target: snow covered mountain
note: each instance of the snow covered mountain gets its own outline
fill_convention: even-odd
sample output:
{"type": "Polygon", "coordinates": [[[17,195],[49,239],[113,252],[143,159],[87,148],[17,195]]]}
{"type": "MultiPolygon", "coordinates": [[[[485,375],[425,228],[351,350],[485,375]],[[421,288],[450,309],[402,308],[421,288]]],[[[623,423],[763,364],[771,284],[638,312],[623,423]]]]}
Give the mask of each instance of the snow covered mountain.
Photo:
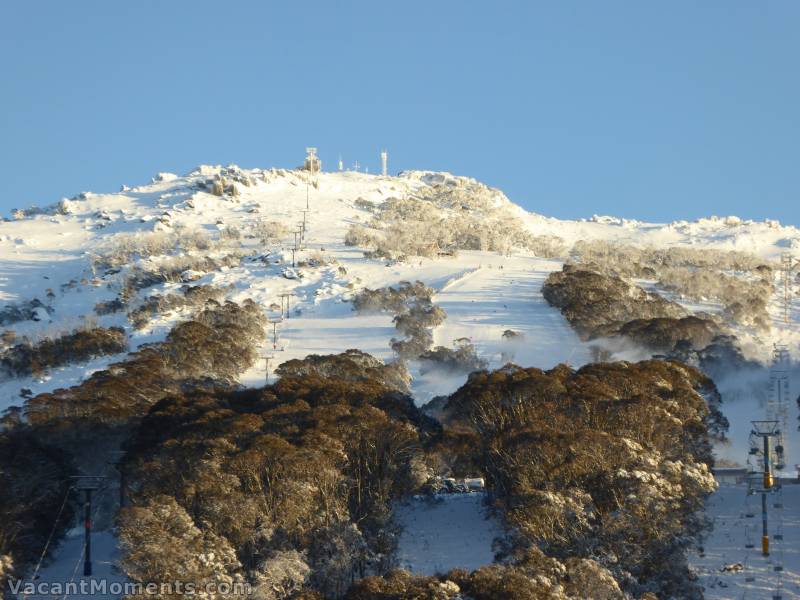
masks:
{"type": "MultiPolygon", "coordinates": [[[[742,221],[734,217],[654,224],[597,216],[585,221],[562,221],[527,212],[510,202],[503,194],[467,178],[442,173],[410,172],[391,178],[353,172],[319,173],[316,184],[307,189],[305,172],[277,169],[262,170],[203,166],[182,177],[162,172],[150,183],[111,194],[84,193],[45,209],[16,210],[13,219],[0,223],[0,297],[4,330],[35,340],[91,324],[125,327],[132,348],[161,339],[182,314],[180,308],[156,315],[138,330],[132,327],[124,311],[98,315],[95,307],[116,300],[133,269],[187,268],[148,288],[140,296],[165,295],[187,282],[222,287],[228,299],[252,298],[269,314],[278,318],[281,294],[292,293],[290,317],[278,325],[278,350],[272,368],[288,359],[357,348],[381,358],[391,358],[390,339],[396,334],[390,315],[357,315],[348,303],[356,290],[419,280],[436,289],[436,301],[449,315],[434,332],[434,343],[449,346],[455,338],[469,337],[493,368],[512,353],[517,363],[546,368],[564,361],[577,366],[589,360],[589,352],[556,309],[544,302],[539,289],[548,274],[561,268],[567,253],[550,258],[512,245],[497,251],[460,251],[457,256],[434,256],[399,261],[364,257],[363,248],[344,244],[349,227],[369,221],[376,207],[393,198],[432,198],[444,188],[480,193],[486,202],[476,207],[446,207],[448,213],[471,211],[484,218],[516,219],[522,229],[536,236],[556,236],[567,250],[577,241],[598,240],[641,246],[728,250],[753,253],[767,261],[776,261],[784,251],[800,248],[800,230],[773,222],[742,221]],[[536,342],[509,349],[501,334],[509,328],[536,342]],[[183,246],[180,240],[195,235],[224,242],[213,248],[183,246]],[[307,204],[305,238],[292,267],[293,231],[301,228],[307,204]],[[101,257],[121,250],[127,244],[129,253],[104,268],[101,257]],[[264,236],[264,223],[278,223],[275,237],[264,236]],[[203,257],[217,258],[213,264],[199,265],[203,257]],[[147,250],[147,244],[165,246],[147,250]]],[[[7,380],[1,384],[2,406],[18,403],[21,388],[35,394],[74,383],[114,359],[109,357],[52,369],[36,377],[7,380]]],[[[800,338],[781,325],[780,298],[776,296],[770,310],[775,318],[770,332],[739,331],[747,355],[766,362],[773,343],[788,343],[794,357],[800,353],[800,338]]],[[[451,390],[455,382],[425,380],[424,375],[413,382],[420,400],[451,390]]],[[[242,384],[255,384],[264,380],[263,363],[241,376],[242,384]]],[[[712,300],[700,303],[705,311],[722,310],[720,305],[712,300]]],[[[274,352],[271,336],[262,350],[274,352]]],[[[676,298],[695,309],[699,303],[676,298]]]]}
{"type": "MultiPolygon", "coordinates": [[[[124,332],[122,345],[109,344],[77,361],[56,361],[19,371],[7,354],[0,380],[0,410],[23,404],[27,398],[76,384],[142,346],[161,341],[206,298],[255,301],[267,320],[259,360],[237,378],[244,387],[259,387],[281,364],[313,354],[332,354],[355,348],[388,362],[394,359],[399,328],[391,311],[357,311],[353,303],[360,292],[420,281],[434,291],[431,301],[447,315],[431,328],[430,346],[449,348],[471,346],[482,365],[497,369],[508,362],[547,369],[564,362],[576,367],[600,358],[639,360],[655,354],[651,349],[616,338],[585,336],[541,293],[546,280],[568,262],[599,263],[625,272],[631,285],[658,294],[688,315],[704,315],[736,338],[743,360],[768,366],[776,343],[786,347],[792,360],[800,359],[799,304],[793,299],[786,319],[780,258],[787,253],[800,254],[800,230],[771,221],[753,222],[732,217],[654,224],[602,216],[580,221],[563,221],[524,211],[498,191],[469,178],[423,171],[406,172],[393,177],[350,172],[320,173],[312,178],[303,170],[202,166],[183,177],[161,172],[149,183],[110,194],[85,193],[43,209],[22,209],[0,224],[0,320],[4,350],[97,329],[124,332]],[[653,270],[670,252],[691,257],[683,271],[653,270]],[[706,264],[715,264],[713,278],[694,281],[690,276],[706,264]],[[614,262],[632,256],[642,263],[630,271],[614,262]],[[738,287],[757,300],[752,306],[739,302],[738,287]],[[761,308],[758,294],[759,281],[770,284],[761,308]],[[203,289],[194,300],[190,288],[203,289]],[[696,287],[709,284],[707,295],[696,287]]],[[[414,356],[410,362],[410,392],[419,405],[456,390],[467,378],[465,369],[430,369],[414,356]]],[[[763,417],[763,404],[732,401],[724,410],[731,422],[732,445],[718,449],[718,456],[743,461],[750,419],[763,417]]],[[[717,382],[726,400],[741,393],[742,383],[732,377],[717,382]]],[[[792,404],[790,418],[794,430],[796,407],[792,404]]]]}

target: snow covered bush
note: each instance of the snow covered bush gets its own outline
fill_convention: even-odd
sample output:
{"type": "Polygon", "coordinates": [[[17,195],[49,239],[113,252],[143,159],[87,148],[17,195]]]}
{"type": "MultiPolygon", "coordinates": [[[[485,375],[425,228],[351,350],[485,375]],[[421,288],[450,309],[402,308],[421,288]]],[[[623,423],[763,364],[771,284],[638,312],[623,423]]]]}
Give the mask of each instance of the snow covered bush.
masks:
{"type": "Polygon", "coordinates": [[[52,312],[52,308],[47,306],[37,299],[22,303],[8,303],[0,312],[0,326],[6,326],[17,322],[29,320],[40,320],[52,312]]]}
{"type": "Polygon", "coordinates": [[[150,296],[144,299],[141,304],[128,313],[128,317],[135,329],[142,329],[154,318],[167,312],[178,309],[202,307],[209,300],[221,301],[225,293],[224,289],[208,285],[183,286],[181,294],[170,294],[150,296]]]}
{"type": "Polygon", "coordinates": [[[349,246],[372,247],[377,247],[380,237],[375,233],[361,225],[353,224],[348,229],[344,241],[345,245],[349,246]]]}
{"type": "Polygon", "coordinates": [[[306,562],[306,557],[301,553],[295,550],[287,550],[285,551],[277,551],[259,565],[254,576],[254,591],[252,596],[253,600],[286,600],[303,589],[308,581],[311,569],[306,562]]]}
{"type": "Polygon", "coordinates": [[[421,373],[425,373],[434,370],[442,370],[448,372],[461,372],[468,373],[486,368],[488,364],[486,360],[480,358],[474,345],[470,342],[459,343],[455,349],[439,346],[422,353],[419,357],[421,364],[421,373]]]}
{"type": "Polygon", "coordinates": [[[224,240],[224,241],[229,243],[233,242],[237,242],[241,240],[242,236],[240,229],[233,225],[226,225],[220,232],[220,240],[224,240]]]}
{"type": "Polygon", "coordinates": [[[138,260],[179,253],[189,253],[199,251],[206,253],[226,246],[224,235],[221,244],[217,241],[212,240],[206,232],[200,229],[184,228],[177,228],[171,231],[160,231],[125,233],[120,233],[110,237],[109,241],[91,257],[95,268],[99,270],[123,267],[138,260]]]}
{"type": "Polygon", "coordinates": [[[94,307],[94,311],[98,316],[102,316],[122,311],[125,307],[125,305],[119,297],[112,300],[99,302],[94,307]]]}
{"type": "Polygon", "coordinates": [[[430,302],[434,290],[425,285],[418,281],[413,284],[409,282],[401,282],[398,286],[375,289],[364,288],[353,298],[353,307],[358,313],[378,312],[401,313],[408,309],[409,305],[418,301],[430,302]]]}
{"type": "Polygon", "coordinates": [[[183,274],[193,274],[192,280],[205,273],[216,271],[224,267],[231,267],[239,265],[244,255],[241,251],[236,251],[213,258],[208,256],[192,255],[185,255],[165,257],[157,261],[149,261],[131,269],[125,280],[120,295],[121,301],[128,303],[135,295],[138,290],[168,282],[184,281],[183,274]]]}
{"type": "Polygon", "coordinates": [[[256,237],[264,245],[268,245],[276,242],[288,237],[289,231],[286,225],[278,221],[273,221],[261,220],[254,223],[250,229],[250,233],[256,237]]]}
{"type": "Polygon", "coordinates": [[[345,238],[345,244],[370,248],[369,257],[396,258],[406,256],[425,256],[452,255],[460,250],[482,250],[506,253],[515,248],[526,248],[544,257],[563,256],[566,252],[566,245],[557,236],[535,236],[526,229],[518,216],[514,214],[507,200],[499,200],[496,191],[476,182],[456,186],[443,185],[423,188],[420,197],[390,198],[375,207],[367,227],[356,225],[351,226],[345,238]]]}

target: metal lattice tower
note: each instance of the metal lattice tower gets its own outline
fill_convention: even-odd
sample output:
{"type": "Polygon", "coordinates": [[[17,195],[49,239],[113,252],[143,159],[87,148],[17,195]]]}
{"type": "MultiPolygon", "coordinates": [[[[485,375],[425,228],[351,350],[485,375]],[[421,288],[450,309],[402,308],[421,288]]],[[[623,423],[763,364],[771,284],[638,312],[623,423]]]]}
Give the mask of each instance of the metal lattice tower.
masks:
{"type": "Polygon", "coordinates": [[[778,423],[779,430],[776,436],[771,459],[777,470],[783,470],[786,464],[784,431],[788,431],[789,424],[788,420],[789,404],[790,400],[789,377],[790,362],[788,348],[784,345],[775,344],[773,351],[773,361],[770,373],[769,391],[767,405],[767,419],[778,423]]]}
{"type": "Polygon", "coordinates": [[[795,265],[795,262],[790,252],[784,252],[781,256],[781,268],[783,288],[783,301],[784,323],[789,324],[791,319],[792,287],[793,286],[792,277],[795,265]]]}

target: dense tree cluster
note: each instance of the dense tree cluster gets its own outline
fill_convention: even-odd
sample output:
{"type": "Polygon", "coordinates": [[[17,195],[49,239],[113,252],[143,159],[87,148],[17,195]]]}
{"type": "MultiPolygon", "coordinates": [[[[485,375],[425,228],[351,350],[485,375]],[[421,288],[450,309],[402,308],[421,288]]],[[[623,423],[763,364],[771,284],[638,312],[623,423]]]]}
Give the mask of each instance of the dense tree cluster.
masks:
{"type": "Polygon", "coordinates": [[[513,553],[536,547],[560,561],[576,558],[596,561],[598,568],[611,574],[622,589],[637,596],[650,591],[666,597],[699,597],[686,566],[685,551],[706,525],[700,515],[704,499],[716,487],[709,469],[712,460],[709,431],[721,432],[728,425],[715,406],[720,400],[713,383],[698,371],[674,362],[649,361],[636,364],[622,363],[589,365],[575,372],[561,365],[548,372],[511,366],[491,373],[477,372],[451,397],[445,409],[445,427],[471,437],[488,483],[516,538],[513,553]]]}
{"type": "Polygon", "coordinates": [[[773,269],[757,256],[743,252],[681,247],[659,248],[641,247],[598,240],[577,242],[571,251],[572,257],[586,267],[607,274],[628,278],[655,279],[661,288],[696,301],[714,300],[723,304],[726,316],[735,323],[768,330],[770,321],[766,308],[773,290],[773,269]]]}
{"type": "Polygon", "coordinates": [[[552,305],[558,308],[584,340],[612,335],[618,332],[620,326],[632,320],[661,318],[678,319],[687,316],[687,312],[677,304],[632,284],[617,276],[599,273],[581,266],[565,265],[562,271],[550,273],[542,289],[543,297],[552,305]]]}
{"type": "Polygon", "coordinates": [[[263,338],[266,320],[260,308],[248,299],[240,305],[232,302],[218,303],[210,300],[205,308],[191,320],[181,323],[173,328],[163,343],[143,346],[124,361],[110,365],[107,369],[95,372],[87,380],[76,386],[38,395],[26,402],[25,411],[30,422],[36,425],[63,423],[65,419],[89,420],[109,424],[126,422],[130,418],[143,415],[151,405],[168,391],[178,388],[187,380],[209,378],[224,382],[233,382],[237,374],[255,363],[257,356],[257,342],[263,338]]]}
{"type": "Polygon", "coordinates": [[[301,378],[307,376],[326,378],[333,378],[343,381],[363,382],[368,381],[377,382],[388,388],[408,393],[411,380],[411,376],[405,364],[401,362],[394,362],[386,364],[370,355],[355,349],[351,349],[337,355],[309,355],[302,359],[294,359],[284,362],[277,368],[276,373],[282,377],[301,378]]]}
{"type": "Polygon", "coordinates": [[[127,574],[138,580],[159,580],[176,571],[193,581],[245,579],[263,591],[272,590],[276,598],[288,597],[290,592],[310,587],[332,598],[341,597],[355,578],[389,568],[395,537],[390,523],[392,501],[418,487],[425,476],[414,469],[425,438],[436,434],[437,426],[418,411],[411,400],[384,384],[379,370],[369,366],[359,377],[337,378],[328,369],[354,361],[349,357],[312,358],[306,366],[295,360],[276,384],[260,390],[195,392],[167,397],[152,408],[129,445],[126,466],[130,478],[133,507],[122,512],[119,521],[127,574]],[[163,539],[156,550],[143,542],[163,539]],[[214,561],[201,561],[214,548],[214,561]]]}
{"type": "Polygon", "coordinates": [[[51,532],[56,542],[73,522],[74,515],[72,506],[64,501],[71,483],[69,477],[73,472],[72,467],[60,451],[42,444],[29,430],[18,422],[6,418],[0,437],[0,586],[6,591],[6,577],[19,577],[23,568],[37,560],[51,532]]]}
{"type": "Polygon", "coordinates": [[[711,269],[676,268],[670,267],[658,270],[659,285],[667,290],[696,301],[716,300],[723,304],[725,316],[733,322],[763,330],[770,329],[770,318],[766,308],[774,291],[772,270],[756,271],[755,277],[747,278],[734,276],[711,269]]]}
{"type": "Polygon", "coordinates": [[[121,353],[127,349],[127,336],[122,328],[114,327],[108,328],[98,327],[87,329],[81,329],[53,338],[47,337],[35,343],[28,341],[16,344],[0,353],[0,373],[7,377],[40,376],[48,369],[72,363],[85,361],[98,356],[121,353]]]}
{"type": "MultiPolygon", "coordinates": [[[[711,375],[718,375],[732,368],[743,369],[757,366],[744,357],[736,338],[728,333],[720,318],[703,313],[691,315],[676,303],[666,300],[656,293],[648,292],[618,276],[594,271],[583,265],[565,265],[562,271],[551,273],[543,287],[543,296],[552,305],[558,307],[580,336],[586,340],[604,337],[621,337],[657,355],[679,360],[696,367],[711,375]]],[[[612,357],[609,350],[596,347],[596,360],[608,360],[612,357]]]]}
{"type": "Polygon", "coordinates": [[[624,596],[617,582],[609,572],[592,559],[569,558],[563,561],[548,557],[536,548],[530,548],[511,564],[485,566],[470,573],[459,569],[434,577],[416,577],[404,571],[395,571],[385,577],[370,577],[356,583],[349,592],[346,600],[461,600],[468,598],[475,600],[588,600],[623,600],[624,596]]]}
{"type": "MultiPolygon", "coordinates": [[[[117,450],[151,407],[163,397],[190,389],[229,389],[237,374],[255,363],[258,346],[264,335],[265,318],[260,308],[251,301],[219,303],[212,300],[194,318],[173,328],[164,342],[143,347],[124,360],[94,374],[77,386],[39,395],[28,400],[23,410],[13,407],[7,411],[0,424],[0,560],[6,575],[20,576],[31,566],[33,548],[39,553],[59,511],[52,503],[64,499],[70,475],[80,472],[95,474],[105,472],[111,450],[117,450]]],[[[58,521],[54,529],[54,549],[67,523],[58,521]]],[[[86,339],[79,338],[75,348],[92,347],[86,339]]],[[[64,514],[71,516],[74,506],[68,501],[64,514]]]]}

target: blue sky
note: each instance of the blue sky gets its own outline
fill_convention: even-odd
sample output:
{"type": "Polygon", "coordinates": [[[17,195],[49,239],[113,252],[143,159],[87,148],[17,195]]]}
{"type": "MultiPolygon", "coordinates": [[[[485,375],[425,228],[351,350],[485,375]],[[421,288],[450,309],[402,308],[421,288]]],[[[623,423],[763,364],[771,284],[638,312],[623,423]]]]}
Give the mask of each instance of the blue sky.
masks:
{"type": "Polygon", "coordinates": [[[158,171],[186,172],[200,163],[235,163],[245,167],[296,166],[308,145],[318,146],[325,167],[333,168],[338,157],[377,170],[382,146],[389,150],[391,171],[412,168],[443,170],[473,176],[504,190],[511,199],[542,214],[572,218],[603,214],[660,221],[719,214],[800,224],[797,201],[800,184],[800,2],[747,1],[595,2],[354,2],[56,1],[4,1],[0,7],[0,212],[6,215],[11,207],[47,204],[84,190],[116,192],[121,184],[144,183],[158,171]]]}

